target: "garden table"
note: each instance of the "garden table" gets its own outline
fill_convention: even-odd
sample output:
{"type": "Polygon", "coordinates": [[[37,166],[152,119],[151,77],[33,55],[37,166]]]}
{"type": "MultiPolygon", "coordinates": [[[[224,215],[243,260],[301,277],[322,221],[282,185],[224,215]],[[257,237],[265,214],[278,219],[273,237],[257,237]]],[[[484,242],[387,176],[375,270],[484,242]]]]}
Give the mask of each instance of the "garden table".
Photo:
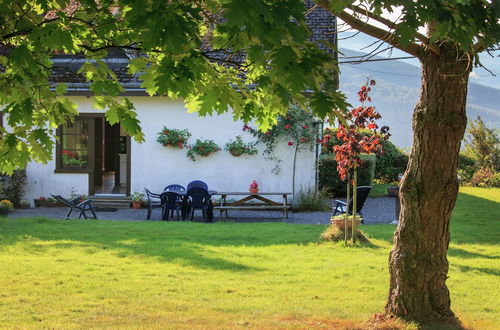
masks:
{"type": "Polygon", "coordinates": [[[227,210],[250,210],[254,211],[265,210],[282,210],[283,214],[283,222],[288,216],[288,210],[290,207],[288,204],[288,195],[293,194],[290,192],[259,192],[255,193],[247,192],[218,192],[212,195],[221,195],[220,204],[213,208],[220,211],[220,218],[222,221],[222,213],[225,211],[227,218],[227,210]],[[229,204],[227,202],[227,196],[245,196],[238,200],[229,204]],[[277,202],[265,197],[266,196],[282,196],[282,203],[277,202]],[[260,203],[247,203],[255,199],[260,201],[260,203]]]}

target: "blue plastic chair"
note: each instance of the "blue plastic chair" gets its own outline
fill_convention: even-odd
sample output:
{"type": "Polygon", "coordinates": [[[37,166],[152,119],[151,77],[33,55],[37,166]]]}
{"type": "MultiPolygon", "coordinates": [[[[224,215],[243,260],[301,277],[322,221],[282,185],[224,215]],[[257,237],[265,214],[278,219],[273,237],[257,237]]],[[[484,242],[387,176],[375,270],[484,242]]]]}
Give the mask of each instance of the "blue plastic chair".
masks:
{"type": "Polygon", "coordinates": [[[172,217],[173,217],[173,212],[176,211],[177,216],[177,220],[179,220],[179,212],[182,211],[182,204],[178,204],[178,200],[181,196],[175,192],[167,191],[168,192],[164,192],[160,195],[162,206],[162,220],[169,220],[169,218],[170,212],[172,217]]]}
{"type": "Polygon", "coordinates": [[[206,189],[204,190],[208,190],[208,185],[204,182],[200,180],[195,180],[188,183],[187,188],[188,192],[191,188],[196,187],[200,187],[206,189]]]}
{"type": "Polygon", "coordinates": [[[202,187],[193,187],[187,190],[187,196],[189,200],[189,208],[191,215],[191,222],[194,216],[194,211],[198,209],[202,211],[202,214],[204,218],[210,221],[213,219],[212,209],[212,205],[211,201],[210,196],[207,190],[202,187]]]}
{"type": "Polygon", "coordinates": [[[147,189],[145,187],[145,190],[147,198],[148,209],[147,216],[147,220],[150,220],[153,208],[162,208],[162,215],[163,213],[163,207],[161,201],[160,194],[153,193],[147,189]]]}
{"type": "Polygon", "coordinates": [[[164,189],[164,191],[181,192],[186,191],[186,188],[181,185],[177,184],[173,184],[166,186],[164,189]]]}

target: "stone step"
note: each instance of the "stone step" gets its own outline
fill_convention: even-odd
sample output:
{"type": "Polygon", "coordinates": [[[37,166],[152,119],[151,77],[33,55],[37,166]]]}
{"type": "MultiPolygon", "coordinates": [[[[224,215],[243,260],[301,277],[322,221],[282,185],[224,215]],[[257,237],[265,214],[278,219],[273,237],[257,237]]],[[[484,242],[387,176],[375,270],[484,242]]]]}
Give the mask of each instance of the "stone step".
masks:
{"type": "Polygon", "coordinates": [[[132,202],[130,197],[124,196],[123,195],[119,196],[105,195],[107,196],[100,195],[94,196],[96,195],[92,196],[88,196],[90,197],[88,198],[92,200],[92,204],[96,207],[113,208],[129,208],[132,202]]]}

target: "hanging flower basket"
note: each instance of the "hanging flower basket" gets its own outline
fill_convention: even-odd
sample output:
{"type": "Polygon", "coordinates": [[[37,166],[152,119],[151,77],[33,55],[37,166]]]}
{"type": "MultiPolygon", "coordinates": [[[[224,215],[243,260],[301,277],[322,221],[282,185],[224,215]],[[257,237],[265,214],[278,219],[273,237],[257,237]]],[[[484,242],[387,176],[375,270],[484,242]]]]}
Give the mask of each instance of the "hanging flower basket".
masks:
{"type": "Polygon", "coordinates": [[[210,154],[215,153],[221,150],[221,149],[214,141],[210,140],[203,140],[197,139],[195,143],[192,145],[188,146],[188,148],[187,157],[193,161],[196,161],[196,157],[198,156],[203,157],[208,157],[210,154]]]}
{"type": "Polygon", "coordinates": [[[158,134],[157,142],[161,144],[166,147],[170,147],[176,149],[183,149],[187,146],[187,142],[191,134],[187,129],[179,130],[181,129],[171,129],[164,127],[158,134]]]}
{"type": "Polygon", "coordinates": [[[257,143],[244,143],[241,137],[242,136],[236,136],[235,140],[231,140],[227,143],[226,144],[224,149],[229,152],[230,152],[232,156],[237,157],[238,157],[244,154],[253,155],[257,153],[257,148],[256,150],[255,145],[257,143]]]}

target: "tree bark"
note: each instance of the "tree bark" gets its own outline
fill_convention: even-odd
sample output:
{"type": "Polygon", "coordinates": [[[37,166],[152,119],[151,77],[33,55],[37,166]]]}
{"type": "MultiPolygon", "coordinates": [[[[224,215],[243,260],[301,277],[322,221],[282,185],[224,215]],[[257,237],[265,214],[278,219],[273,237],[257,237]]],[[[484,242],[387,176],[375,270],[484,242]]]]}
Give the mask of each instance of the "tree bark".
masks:
{"type": "Polygon", "coordinates": [[[470,59],[451,42],[441,42],[439,55],[424,49],[419,57],[422,64],[422,84],[420,98],[413,115],[413,143],[408,166],[405,173],[400,187],[401,209],[399,224],[394,237],[394,246],[389,258],[390,284],[388,300],[385,310],[386,315],[401,317],[406,320],[420,322],[433,321],[444,318],[455,318],[450,306],[450,297],[446,282],[448,271],[447,251],[450,238],[449,226],[451,213],[458,193],[458,183],[456,174],[460,144],[464,134],[467,119],[465,110],[468,78],[471,67],[470,59]]]}

